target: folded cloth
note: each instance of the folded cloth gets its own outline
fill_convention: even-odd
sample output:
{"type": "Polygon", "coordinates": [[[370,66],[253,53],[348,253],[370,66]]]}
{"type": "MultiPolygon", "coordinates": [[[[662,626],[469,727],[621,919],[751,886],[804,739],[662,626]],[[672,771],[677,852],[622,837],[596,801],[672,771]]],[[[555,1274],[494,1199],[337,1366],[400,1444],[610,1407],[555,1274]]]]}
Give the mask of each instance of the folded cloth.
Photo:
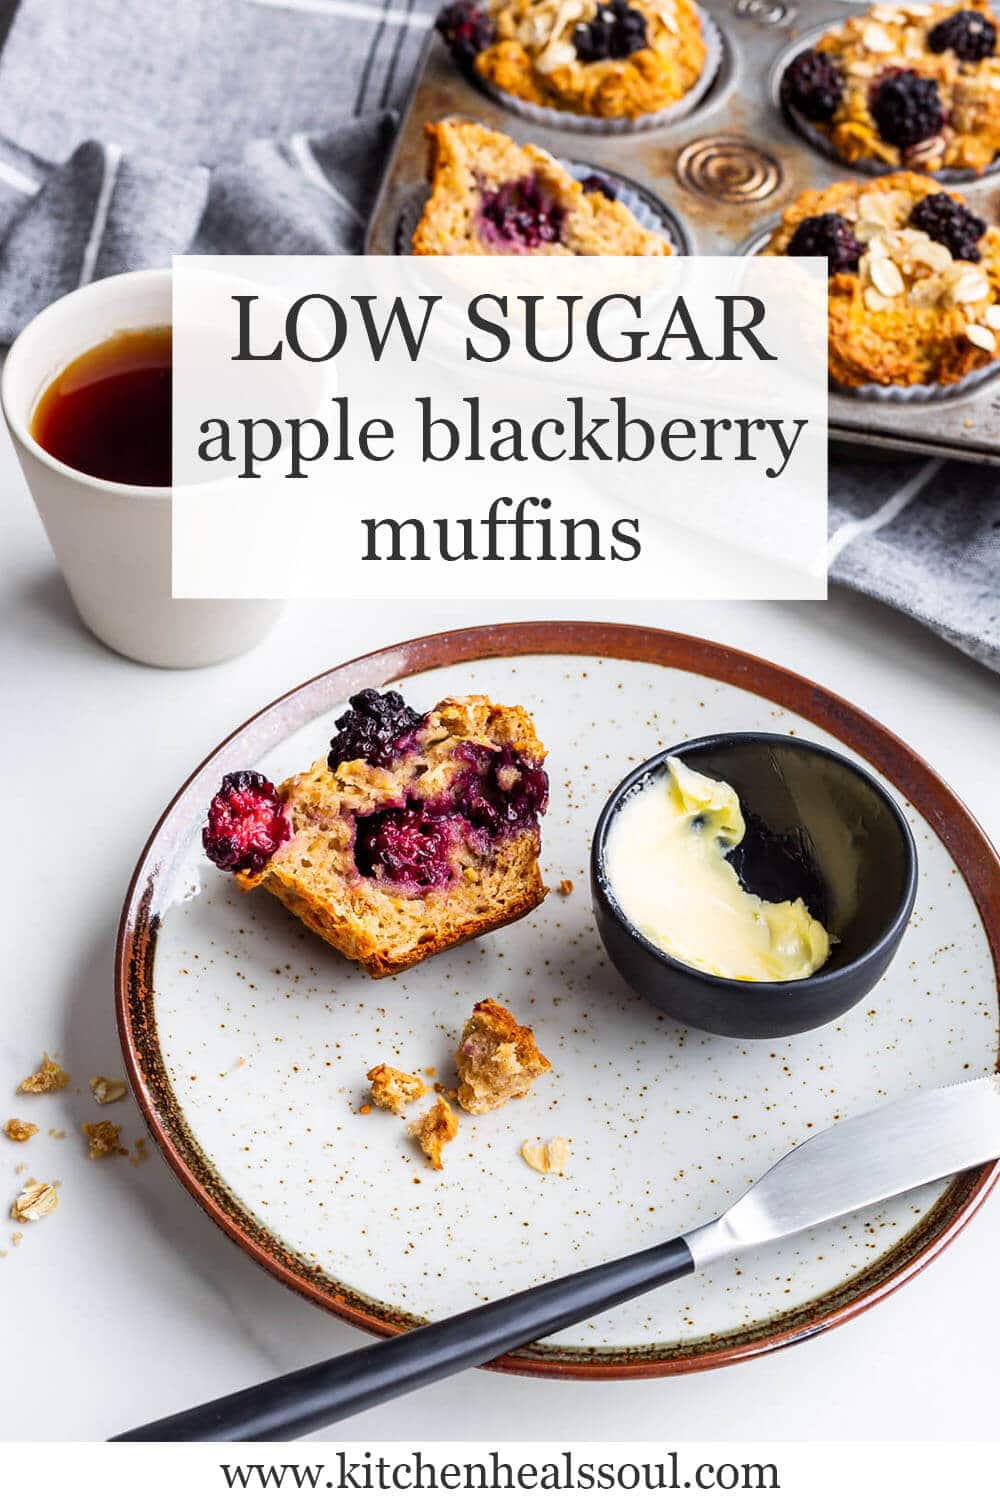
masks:
{"type": "Polygon", "coordinates": [[[829,567],[831,580],[849,586],[896,608],[925,625],[984,665],[1000,672],[1000,490],[996,468],[889,456],[871,451],[871,455],[831,462],[829,567]]]}
{"type": "MultiPolygon", "coordinates": [[[[143,0],[0,0],[0,168],[0,343],[7,342],[47,302],[89,280],[124,270],[167,264],[174,253],[358,253],[393,131],[392,109],[403,103],[438,0],[143,0]]],[[[831,578],[905,611],[984,663],[1000,672],[1000,504],[994,471],[951,464],[944,470],[905,458],[848,461],[834,453],[830,466],[831,578]]]]}
{"type": "MultiPolygon", "coordinates": [[[[392,107],[402,101],[433,16],[434,0],[182,0],[138,5],[127,0],[20,0],[0,56],[0,342],[8,342],[31,316],[56,297],[98,276],[167,263],[174,253],[342,253],[359,251],[393,129],[392,107]]],[[[10,8],[10,0],[0,0],[0,37],[10,8]]]]}

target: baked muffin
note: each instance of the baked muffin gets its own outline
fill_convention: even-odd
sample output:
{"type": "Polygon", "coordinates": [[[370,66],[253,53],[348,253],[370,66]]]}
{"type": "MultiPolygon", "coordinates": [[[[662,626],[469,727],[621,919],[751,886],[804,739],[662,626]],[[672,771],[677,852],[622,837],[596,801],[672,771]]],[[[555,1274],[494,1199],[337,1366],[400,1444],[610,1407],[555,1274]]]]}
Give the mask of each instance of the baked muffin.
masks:
{"type": "Polygon", "coordinates": [[[244,771],[226,776],[210,807],[203,835],[204,852],[221,868],[234,873],[241,890],[263,886],[328,943],[377,978],[399,972],[433,954],[518,919],[536,907],[547,893],[539,872],[540,818],[547,806],[548,782],[543,767],[545,751],[524,708],[499,706],[480,696],[444,700],[425,716],[412,711],[397,692],[357,694],[338,723],[329,756],[276,788],[259,773],[244,771]]]}
{"type": "Polygon", "coordinates": [[[627,206],[610,196],[615,189],[601,178],[581,184],[548,153],[532,145],[520,146],[504,134],[473,122],[447,120],[425,126],[431,146],[429,169],[431,193],[411,241],[415,255],[669,255],[672,250],[666,238],[642,227],[627,206]]]}
{"type": "Polygon", "coordinates": [[[971,212],[957,193],[943,191],[933,180],[908,171],[865,182],[843,182],[804,193],[786,212],[762,253],[768,255],[826,256],[829,266],[829,363],[832,378],[840,385],[950,386],[994,361],[1000,345],[1000,232],[971,212]]]}
{"type": "Polygon", "coordinates": [[[826,137],[835,154],[848,163],[869,161],[933,172],[946,168],[982,173],[1000,151],[1000,58],[997,54],[997,25],[987,0],[969,0],[964,5],[875,5],[864,14],[849,17],[792,60],[782,77],[781,98],[789,113],[826,137]]]}
{"type": "Polygon", "coordinates": [[[529,103],[586,116],[633,119],[665,109],[688,93],[703,72],[707,51],[697,11],[691,0],[542,0],[485,0],[481,7],[472,0],[458,0],[441,11],[437,25],[459,63],[498,90],[529,103]]]}

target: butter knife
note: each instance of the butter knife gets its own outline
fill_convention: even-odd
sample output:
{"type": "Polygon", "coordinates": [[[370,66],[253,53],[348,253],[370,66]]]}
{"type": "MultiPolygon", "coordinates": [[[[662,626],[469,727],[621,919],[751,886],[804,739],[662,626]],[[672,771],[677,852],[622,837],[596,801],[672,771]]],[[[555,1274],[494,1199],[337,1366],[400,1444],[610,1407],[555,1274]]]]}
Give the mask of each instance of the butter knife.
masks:
{"type": "Polygon", "coordinates": [[[225,1441],[291,1439],[466,1369],[483,1363],[727,1257],[797,1234],[836,1218],[1000,1157],[1000,1075],[958,1085],[923,1091],[818,1132],[787,1154],[718,1218],[669,1242],[507,1297],[123,1433],[111,1441],[225,1441]]]}

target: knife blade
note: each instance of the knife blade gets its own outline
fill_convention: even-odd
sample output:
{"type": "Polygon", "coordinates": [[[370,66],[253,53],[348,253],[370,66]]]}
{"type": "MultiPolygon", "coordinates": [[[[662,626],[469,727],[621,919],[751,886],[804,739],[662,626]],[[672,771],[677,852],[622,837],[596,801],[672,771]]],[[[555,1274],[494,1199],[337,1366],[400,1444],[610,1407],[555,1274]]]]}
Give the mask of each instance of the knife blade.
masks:
{"type": "Polygon", "coordinates": [[[919,1092],[836,1124],[811,1136],[779,1160],[717,1220],[684,1235],[697,1269],[725,1255],[786,1237],[1000,1157],[1000,1074],[969,1082],[919,1092]]]}

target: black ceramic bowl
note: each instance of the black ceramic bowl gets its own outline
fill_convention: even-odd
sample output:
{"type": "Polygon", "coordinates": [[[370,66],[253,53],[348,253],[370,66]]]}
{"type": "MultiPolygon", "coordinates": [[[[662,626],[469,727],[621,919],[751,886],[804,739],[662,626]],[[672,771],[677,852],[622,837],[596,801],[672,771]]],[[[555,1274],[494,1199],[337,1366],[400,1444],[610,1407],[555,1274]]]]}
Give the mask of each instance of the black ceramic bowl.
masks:
{"type": "Polygon", "coordinates": [[[835,751],[790,736],[744,733],[708,736],[663,750],[631,772],[610,795],[595,828],[590,869],[596,921],[606,950],[622,977],[660,1012],[706,1032],[745,1038],[776,1037],[811,1030],[841,1015],[870,992],[894,957],[913,909],[918,877],[914,841],[899,807],[867,771],[835,751]],[[824,966],[808,978],[782,982],[753,982],[721,978],[696,969],[664,953],[637,930],[621,911],[605,872],[607,831],[623,801],[652,778],[664,774],[667,756],[678,756],[691,768],[735,787],[748,825],[744,840],[731,857],[745,886],[766,899],[779,901],[802,896],[811,912],[837,939],[824,966]]]}

